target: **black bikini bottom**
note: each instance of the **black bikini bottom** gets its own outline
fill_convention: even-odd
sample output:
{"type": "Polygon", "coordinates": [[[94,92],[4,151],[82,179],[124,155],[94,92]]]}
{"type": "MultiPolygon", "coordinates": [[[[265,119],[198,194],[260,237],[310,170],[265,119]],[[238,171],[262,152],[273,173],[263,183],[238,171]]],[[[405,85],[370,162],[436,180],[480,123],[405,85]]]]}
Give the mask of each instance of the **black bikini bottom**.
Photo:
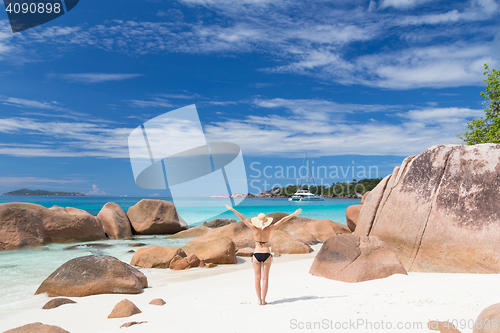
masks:
{"type": "Polygon", "coordinates": [[[262,262],[266,261],[271,255],[271,253],[253,253],[253,255],[256,259],[257,261],[262,262]]]}

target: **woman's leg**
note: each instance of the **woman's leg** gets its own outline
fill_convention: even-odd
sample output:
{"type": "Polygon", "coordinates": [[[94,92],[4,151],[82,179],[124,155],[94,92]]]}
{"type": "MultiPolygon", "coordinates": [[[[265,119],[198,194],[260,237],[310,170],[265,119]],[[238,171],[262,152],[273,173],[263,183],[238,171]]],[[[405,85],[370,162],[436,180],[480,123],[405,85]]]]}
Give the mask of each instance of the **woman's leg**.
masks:
{"type": "Polygon", "coordinates": [[[255,285],[256,293],[258,297],[259,303],[259,305],[262,304],[261,291],[261,286],[260,282],[261,278],[261,264],[260,262],[256,260],[254,256],[252,256],[252,260],[254,269],[255,277],[255,285]]]}
{"type": "Polygon", "coordinates": [[[263,263],[262,282],[262,299],[261,304],[264,305],[266,304],[266,301],[265,301],[268,289],[268,282],[270,269],[272,261],[272,256],[268,256],[270,257],[263,263]]]}

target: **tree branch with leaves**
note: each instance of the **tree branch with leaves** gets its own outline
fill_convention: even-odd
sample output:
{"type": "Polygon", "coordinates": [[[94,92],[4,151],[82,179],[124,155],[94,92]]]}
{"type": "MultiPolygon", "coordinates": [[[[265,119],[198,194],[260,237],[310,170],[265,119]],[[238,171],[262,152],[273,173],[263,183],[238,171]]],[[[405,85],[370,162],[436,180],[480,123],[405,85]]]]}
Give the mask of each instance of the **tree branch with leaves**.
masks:
{"type": "Polygon", "coordinates": [[[467,124],[468,131],[463,134],[456,135],[467,145],[471,145],[483,143],[500,143],[500,70],[492,69],[491,72],[486,63],[484,66],[485,70],[484,75],[487,75],[487,79],[482,80],[487,83],[485,91],[480,93],[486,100],[482,103],[487,107],[485,110],[485,116],[478,119],[474,119],[467,124]]]}

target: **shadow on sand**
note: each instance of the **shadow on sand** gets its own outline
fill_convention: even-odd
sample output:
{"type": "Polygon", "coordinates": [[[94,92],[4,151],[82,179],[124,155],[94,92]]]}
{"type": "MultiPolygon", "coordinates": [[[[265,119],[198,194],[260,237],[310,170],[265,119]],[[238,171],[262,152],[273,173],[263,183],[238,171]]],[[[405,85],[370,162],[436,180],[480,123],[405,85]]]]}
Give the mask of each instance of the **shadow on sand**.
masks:
{"type": "Polygon", "coordinates": [[[266,304],[271,305],[272,305],[284,303],[289,303],[299,301],[311,300],[316,299],[332,298],[347,297],[347,295],[341,295],[337,296],[330,296],[326,297],[312,296],[306,296],[291,298],[287,298],[279,300],[273,301],[266,304]]]}

